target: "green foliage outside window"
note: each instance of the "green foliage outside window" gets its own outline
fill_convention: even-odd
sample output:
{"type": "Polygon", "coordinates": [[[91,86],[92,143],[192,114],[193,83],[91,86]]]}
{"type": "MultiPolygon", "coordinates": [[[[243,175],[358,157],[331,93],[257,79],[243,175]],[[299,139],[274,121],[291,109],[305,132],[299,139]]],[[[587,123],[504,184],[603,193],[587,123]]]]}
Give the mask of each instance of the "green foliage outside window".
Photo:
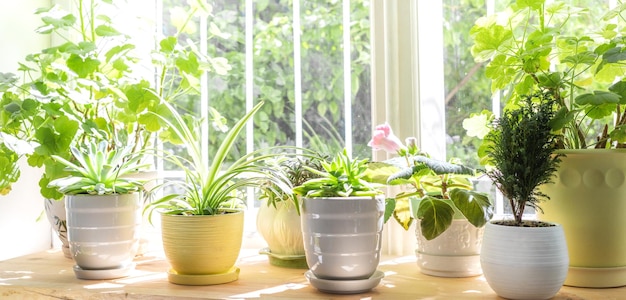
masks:
{"type": "MultiPolygon", "coordinates": [[[[325,145],[334,145],[329,149],[313,149],[333,154],[343,148],[344,116],[342,22],[342,1],[331,0],[301,2],[301,25],[302,97],[305,147],[319,147],[325,145]]],[[[267,145],[295,145],[295,116],[293,20],[292,1],[287,0],[255,1],[254,14],[253,52],[254,78],[254,103],[263,99],[266,103],[254,118],[255,129],[254,133],[255,147],[267,145]]],[[[208,95],[209,105],[223,115],[228,126],[234,124],[244,108],[246,99],[245,82],[245,0],[219,0],[213,2],[213,14],[207,23],[209,36],[221,31],[220,38],[210,39],[208,43],[208,57],[225,57],[232,68],[226,76],[210,73],[208,77],[208,95]]],[[[369,0],[351,1],[352,94],[353,98],[352,116],[354,155],[368,157],[370,153],[366,146],[371,126],[370,109],[370,77],[369,0]]],[[[223,134],[211,128],[212,132],[209,136],[209,153],[214,153],[223,134]]],[[[199,111],[199,97],[178,104],[191,111],[199,111]]],[[[245,152],[244,138],[233,149],[233,158],[245,152]]],[[[183,5],[182,1],[164,1],[164,8],[183,5]]],[[[170,19],[170,10],[164,18],[166,25],[170,19]]],[[[190,37],[196,39],[200,35],[189,32],[190,37]]]]}

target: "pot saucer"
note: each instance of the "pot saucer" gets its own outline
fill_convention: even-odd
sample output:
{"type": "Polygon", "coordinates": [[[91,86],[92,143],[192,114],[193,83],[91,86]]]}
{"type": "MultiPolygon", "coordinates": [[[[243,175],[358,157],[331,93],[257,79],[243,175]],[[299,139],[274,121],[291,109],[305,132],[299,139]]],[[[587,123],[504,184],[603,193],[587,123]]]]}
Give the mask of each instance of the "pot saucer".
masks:
{"type": "Polygon", "coordinates": [[[270,249],[267,247],[259,250],[259,254],[268,255],[269,263],[272,265],[280,267],[291,268],[304,269],[308,269],[308,265],[306,261],[306,255],[285,255],[276,253],[272,253],[270,249]]]}
{"type": "Polygon", "coordinates": [[[212,285],[226,283],[231,282],[237,280],[240,270],[238,267],[233,267],[226,272],[218,274],[189,275],[183,274],[178,274],[175,270],[171,269],[168,272],[168,281],[175,284],[186,285],[212,285]]]}
{"type": "Polygon", "coordinates": [[[305,276],[314,287],[323,292],[338,294],[354,294],[367,292],[378,285],[384,276],[383,272],[378,270],[370,277],[366,279],[356,280],[335,280],[319,279],[309,270],[305,272],[305,276]]]}
{"type": "Polygon", "coordinates": [[[95,280],[112,279],[120,278],[128,276],[135,269],[136,263],[131,263],[127,265],[116,269],[100,269],[96,270],[88,269],[83,269],[77,265],[74,265],[73,269],[75,276],[79,279],[95,280]]]}

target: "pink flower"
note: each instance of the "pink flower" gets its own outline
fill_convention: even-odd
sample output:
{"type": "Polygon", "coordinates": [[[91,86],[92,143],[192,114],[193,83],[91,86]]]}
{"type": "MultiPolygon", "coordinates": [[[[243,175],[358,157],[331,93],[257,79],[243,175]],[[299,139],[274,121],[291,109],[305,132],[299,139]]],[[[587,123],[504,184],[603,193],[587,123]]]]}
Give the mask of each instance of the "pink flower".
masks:
{"type": "Polygon", "coordinates": [[[394,135],[391,128],[388,123],[387,123],[376,126],[371,140],[368,142],[368,146],[372,147],[375,150],[383,150],[389,153],[395,154],[401,149],[405,148],[405,147],[398,137],[394,135]]]}

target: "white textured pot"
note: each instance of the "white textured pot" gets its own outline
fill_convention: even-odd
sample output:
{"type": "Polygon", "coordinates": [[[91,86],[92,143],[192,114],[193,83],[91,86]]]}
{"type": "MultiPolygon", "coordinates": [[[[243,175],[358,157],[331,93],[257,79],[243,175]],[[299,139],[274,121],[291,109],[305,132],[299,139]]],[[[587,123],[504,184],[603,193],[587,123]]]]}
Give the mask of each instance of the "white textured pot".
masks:
{"type": "Polygon", "coordinates": [[[481,254],[481,264],[484,276],[491,288],[501,297],[512,299],[549,299],[556,295],[563,284],[567,275],[569,260],[565,238],[562,226],[557,224],[551,227],[520,227],[497,225],[492,222],[486,225],[484,233],[481,254]]]}
{"type": "Polygon", "coordinates": [[[416,230],[417,248],[415,251],[417,259],[417,263],[422,273],[433,276],[446,277],[465,277],[476,276],[482,274],[482,270],[480,264],[480,252],[484,227],[478,228],[474,226],[465,219],[454,219],[451,226],[443,233],[434,239],[428,241],[421,233],[420,221],[417,222],[416,230]]]}
{"type": "Polygon", "coordinates": [[[61,242],[61,246],[63,254],[67,258],[72,258],[69,248],[69,243],[67,237],[67,229],[66,222],[67,224],[65,204],[65,199],[57,200],[48,199],[44,199],[44,207],[45,213],[50,224],[53,230],[61,242]]]}
{"type": "Polygon", "coordinates": [[[80,272],[75,267],[75,272],[80,279],[82,273],[86,279],[105,279],[96,277],[104,276],[122,277],[126,274],[111,272],[87,272],[89,271],[122,269],[127,270],[133,259],[138,248],[139,234],[138,230],[141,224],[141,193],[117,195],[66,195],[66,205],[68,237],[71,254],[80,272]],[[90,277],[94,274],[98,274],[94,277],[90,277]]]}
{"type": "Polygon", "coordinates": [[[355,280],[366,279],[373,275],[379,265],[385,204],[383,195],[375,197],[357,197],[303,198],[302,216],[302,226],[306,259],[311,271],[318,279],[331,280],[355,280]]]}

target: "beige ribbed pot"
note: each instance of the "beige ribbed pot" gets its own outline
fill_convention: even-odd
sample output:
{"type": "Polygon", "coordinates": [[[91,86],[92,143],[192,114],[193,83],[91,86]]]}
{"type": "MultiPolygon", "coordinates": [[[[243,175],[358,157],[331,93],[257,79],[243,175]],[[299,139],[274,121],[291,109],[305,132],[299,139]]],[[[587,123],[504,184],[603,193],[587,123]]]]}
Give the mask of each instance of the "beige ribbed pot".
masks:
{"type": "Polygon", "coordinates": [[[542,186],[540,190],[550,196],[551,200],[541,204],[544,214],[538,213],[537,217],[541,220],[559,223],[563,226],[569,250],[570,265],[565,285],[601,288],[622,286],[626,285],[626,149],[584,149],[582,150],[560,150],[564,155],[555,176],[554,183],[542,186]]]}
{"type": "Polygon", "coordinates": [[[168,278],[173,283],[194,285],[217,284],[236,280],[238,272],[233,270],[241,248],[243,232],[244,216],[243,212],[215,215],[205,215],[189,216],[161,214],[161,220],[163,247],[166,257],[172,269],[168,278]],[[223,274],[232,274],[227,276],[223,274]]]}

